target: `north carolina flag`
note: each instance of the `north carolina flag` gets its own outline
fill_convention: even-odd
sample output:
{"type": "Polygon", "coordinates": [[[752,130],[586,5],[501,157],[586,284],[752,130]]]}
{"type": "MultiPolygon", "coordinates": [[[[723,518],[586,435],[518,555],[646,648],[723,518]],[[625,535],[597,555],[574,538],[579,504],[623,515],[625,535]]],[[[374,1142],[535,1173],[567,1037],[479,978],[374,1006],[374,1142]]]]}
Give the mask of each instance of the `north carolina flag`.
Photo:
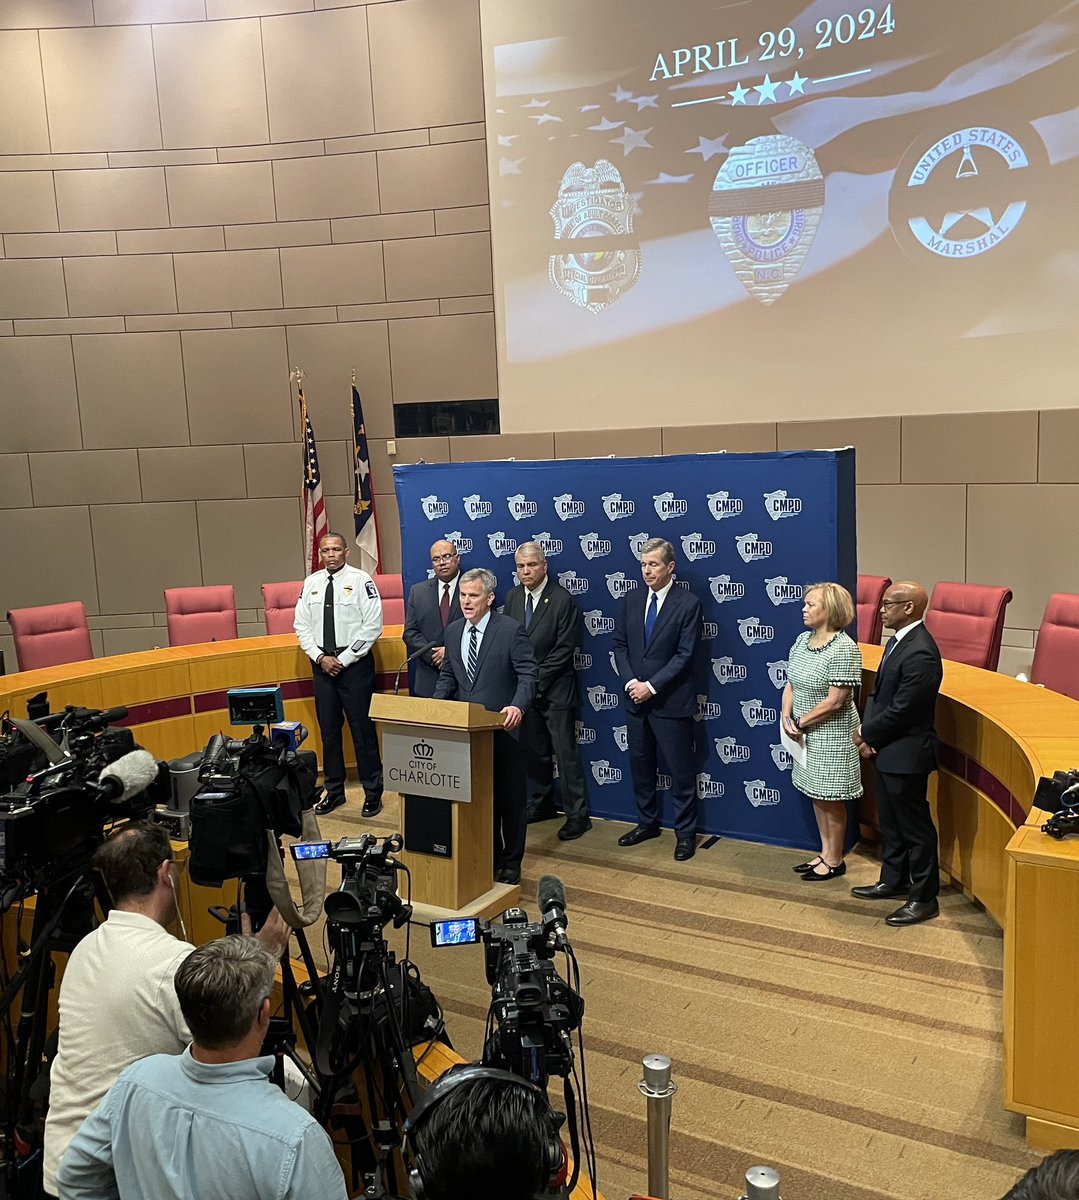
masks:
{"type": "Polygon", "coordinates": [[[368,447],[360,396],[354,384],[351,399],[354,436],[354,511],[355,537],[359,558],[358,566],[373,576],[380,571],[380,557],[375,506],[368,447]]]}

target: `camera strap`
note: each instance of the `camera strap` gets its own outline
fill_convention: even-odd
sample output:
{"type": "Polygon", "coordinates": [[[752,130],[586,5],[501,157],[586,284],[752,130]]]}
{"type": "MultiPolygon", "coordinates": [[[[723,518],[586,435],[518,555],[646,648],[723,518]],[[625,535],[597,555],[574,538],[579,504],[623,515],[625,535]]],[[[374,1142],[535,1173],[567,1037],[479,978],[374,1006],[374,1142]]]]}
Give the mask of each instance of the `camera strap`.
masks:
{"type": "Polygon", "coordinates": [[[32,721],[15,718],[9,718],[10,722],[22,733],[24,737],[34,745],[46,756],[50,764],[56,764],[66,757],[60,746],[38,725],[32,721]]]}
{"type": "MultiPolygon", "coordinates": [[[[326,891],[327,859],[297,860],[296,866],[301,892],[301,906],[297,908],[284,873],[282,855],[274,829],[267,831],[268,847],[266,870],[266,886],[274,904],[291,929],[300,929],[312,925],[321,915],[326,891]]],[[[301,841],[322,841],[317,818],[312,807],[301,813],[301,841]]]]}

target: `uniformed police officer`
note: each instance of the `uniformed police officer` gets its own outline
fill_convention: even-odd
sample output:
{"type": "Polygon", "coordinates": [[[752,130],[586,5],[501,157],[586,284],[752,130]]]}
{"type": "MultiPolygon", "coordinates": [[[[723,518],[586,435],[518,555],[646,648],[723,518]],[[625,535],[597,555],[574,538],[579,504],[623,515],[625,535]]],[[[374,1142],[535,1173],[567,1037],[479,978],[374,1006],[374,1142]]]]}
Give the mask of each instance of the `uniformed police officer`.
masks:
{"type": "Polygon", "coordinates": [[[376,679],[373,648],[383,629],[382,602],[375,583],[369,574],[346,563],[350,551],[344,536],[329,531],[318,543],[323,568],[306,578],[295,612],[294,626],[301,646],[313,662],[314,701],[323,744],[323,769],[326,794],[315,810],[325,814],[345,804],[345,768],[342,746],[342,726],[346,716],[352,734],[359,776],[366,795],[361,815],[374,818],[382,809],[383,771],[375,727],[368,713],[376,679]]]}

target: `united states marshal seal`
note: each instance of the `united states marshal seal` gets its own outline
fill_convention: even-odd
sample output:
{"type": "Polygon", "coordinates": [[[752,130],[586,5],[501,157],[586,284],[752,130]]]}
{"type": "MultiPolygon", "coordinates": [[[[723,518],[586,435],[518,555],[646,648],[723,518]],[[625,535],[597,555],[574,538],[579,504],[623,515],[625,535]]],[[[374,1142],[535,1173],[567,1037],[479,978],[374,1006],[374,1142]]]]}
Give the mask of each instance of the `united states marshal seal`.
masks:
{"type": "Polygon", "coordinates": [[[591,312],[598,312],[616,301],[637,282],[641,272],[641,250],[633,240],[633,202],[616,167],[609,160],[599,159],[592,168],[576,161],[564,173],[557,200],[550,210],[557,240],[600,239],[594,247],[551,256],[549,260],[549,276],[555,287],[575,303],[591,312]]]}
{"type": "Polygon", "coordinates": [[[775,134],[754,138],[742,146],[733,148],[718,172],[709,199],[709,218],[720,245],[748,293],[764,304],[772,304],[784,293],[801,269],[820,222],[825,196],[824,180],[811,148],[791,136],[775,134]]]}

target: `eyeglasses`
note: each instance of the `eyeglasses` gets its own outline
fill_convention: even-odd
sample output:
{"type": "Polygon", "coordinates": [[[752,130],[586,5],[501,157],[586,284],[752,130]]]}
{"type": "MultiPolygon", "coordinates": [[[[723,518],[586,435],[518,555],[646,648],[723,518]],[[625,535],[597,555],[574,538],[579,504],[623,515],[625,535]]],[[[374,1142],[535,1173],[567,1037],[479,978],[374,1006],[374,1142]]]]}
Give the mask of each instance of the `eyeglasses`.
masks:
{"type": "Polygon", "coordinates": [[[451,561],[458,556],[456,552],[452,553],[439,555],[432,555],[431,560],[432,564],[436,564],[451,561]]]}
{"type": "Polygon", "coordinates": [[[911,601],[904,599],[884,599],[881,603],[880,607],[888,607],[901,604],[905,604],[911,601]]]}

